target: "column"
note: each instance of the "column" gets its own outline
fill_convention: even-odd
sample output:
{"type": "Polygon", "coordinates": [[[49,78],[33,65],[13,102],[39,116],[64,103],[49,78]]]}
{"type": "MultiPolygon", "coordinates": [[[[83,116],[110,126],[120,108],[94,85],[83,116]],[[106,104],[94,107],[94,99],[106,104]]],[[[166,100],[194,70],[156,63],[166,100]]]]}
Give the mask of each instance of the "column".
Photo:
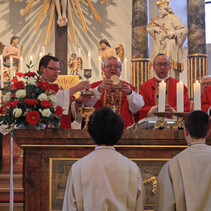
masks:
{"type": "Polygon", "coordinates": [[[132,11],[132,50],[131,71],[131,82],[137,89],[138,92],[141,84],[149,79],[149,69],[148,48],[148,37],[146,29],[147,25],[147,0],[133,0],[132,11]]]}
{"type": "Polygon", "coordinates": [[[202,76],[207,75],[208,68],[206,50],[205,28],[205,4],[204,0],[188,0],[188,29],[189,31],[188,38],[188,89],[190,98],[193,98],[193,84],[197,81],[195,80],[201,81],[202,76]]]}

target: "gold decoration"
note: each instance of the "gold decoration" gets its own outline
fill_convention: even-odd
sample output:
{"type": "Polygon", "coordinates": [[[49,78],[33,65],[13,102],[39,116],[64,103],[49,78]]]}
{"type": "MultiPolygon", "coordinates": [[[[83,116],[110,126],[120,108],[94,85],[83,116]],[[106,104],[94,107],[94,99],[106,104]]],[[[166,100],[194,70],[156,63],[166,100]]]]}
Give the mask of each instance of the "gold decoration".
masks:
{"type": "Polygon", "coordinates": [[[164,0],[156,2],[156,4],[160,9],[160,7],[169,6],[169,4],[170,0],[164,0]]]}
{"type": "Polygon", "coordinates": [[[152,193],[155,194],[156,193],[157,185],[157,181],[155,176],[154,176],[150,177],[150,178],[143,181],[143,185],[144,184],[152,183],[152,193]]]}
{"type": "Polygon", "coordinates": [[[120,44],[118,48],[117,46],[115,49],[117,57],[121,62],[122,64],[124,61],[124,48],[122,44],[120,44]]]}
{"type": "Polygon", "coordinates": [[[187,115],[189,113],[185,112],[175,112],[173,113],[172,114],[172,115],[177,116],[177,121],[172,125],[172,129],[180,129],[180,130],[184,129],[184,124],[183,117],[187,115]]]}
{"type": "MultiPolygon", "coordinates": [[[[86,24],[85,20],[80,4],[78,0],[67,0],[67,9],[68,17],[70,25],[70,29],[72,41],[75,46],[77,45],[76,40],[76,38],[74,30],[74,26],[72,17],[71,12],[71,8],[72,8],[74,16],[77,16],[76,7],[78,12],[84,32],[87,32],[88,28],[86,24]],[[70,3],[71,1],[71,5],[70,3]]],[[[50,10],[50,6],[52,5],[50,16],[47,33],[46,36],[45,44],[46,46],[49,41],[51,32],[52,24],[55,8],[55,1],[53,0],[44,0],[42,3],[43,5],[41,10],[37,21],[35,26],[37,30],[38,29],[41,23],[42,19],[45,15],[47,15],[50,10]]],[[[101,23],[102,21],[99,15],[93,5],[91,1],[92,0],[86,0],[91,10],[94,15],[96,20],[101,23]]],[[[29,2],[21,14],[22,16],[26,15],[29,11],[29,10],[34,3],[35,2],[34,0],[30,0],[29,2]]],[[[103,0],[101,1],[105,4],[107,4],[107,0],[103,0]]],[[[82,3],[86,3],[85,2],[84,0],[80,2],[82,3]]],[[[18,2],[18,0],[15,0],[15,2],[18,2]]]]}
{"type": "Polygon", "coordinates": [[[95,110],[95,108],[93,107],[82,107],[80,111],[80,114],[83,115],[81,116],[85,118],[85,125],[83,129],[86,129],[87,127],[87,123],[88,125],[89,118],[91,115],[95,110]]]}
{"type": "Polygon", "coordinates": [[[170,114],[166,112],[155,112],[154,115],[157,116],[158,116],[158,120],[154,125],[154,129],[158,130],[159,129],[170,129],[170,128],[169,124],[164,120],[165,115],[166,116],[170,114]]]}

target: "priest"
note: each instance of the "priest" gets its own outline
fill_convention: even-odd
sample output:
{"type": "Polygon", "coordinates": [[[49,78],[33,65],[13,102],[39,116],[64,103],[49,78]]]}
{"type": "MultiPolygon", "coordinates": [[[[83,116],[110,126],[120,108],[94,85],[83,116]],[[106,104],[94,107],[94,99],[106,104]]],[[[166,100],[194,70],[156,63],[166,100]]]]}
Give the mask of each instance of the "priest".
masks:
{"type": "Polygon", "coordinates": [[[42,82],[46,82],[50,83],[50,88],[49,92],[51,92],[55,97],[55,103],[57,106],[61,106],[63,109],[63,116],[61,120],[61,126],[66,129],[70,129],[71,127],[71,118],[70,114],[71,112],[75,119],[77,116],[77,111],[74,109],[79,107],[78,105],[74,107],[75,103],[71,108],[70,98],[78,91],[79,91],[90,88],[90,86],[88,82],[87,81],[83,81],[78,84],[75,86],[68,89],[64,89],[56,84],[53,84],[56,80],[58,76],[60,71],[60,67],[58,58],[48,55],[46,55],[41,58],[39,65],[39,70],[43,72],[40,81],[42,82]]]}
{"type": "MultiPolygon", "coordinates": [[[[107,106],[113,109],[116,113],[120,114],[124,121],[125,127],[126,128],[131,125],[135,123],[134,120],[134,116],[144,105],[144,101],[142,96],[137,93],[134,87],[125,81],[121,81],[117,79],[120,77],[122,69],[122,65],[120,61],[115,57],[108,57],[104,62],[103,68],[105,79],[91,84],[91,88],[93,89],[94,93],[94,97],[84,102],[84,106],[93,106],[97,109],[107,106]],[[115,88],[113,87],[114,77],[118,80],[117,87],[115,88]]],[[[78,98],[76,102],[80,103],[82,99],[78,98]]]]}
{"type": "Polygon", "coordinates": [[[194,111],[186,118],[185,123],[185,128],[184,132],[186,141],[188,145],[187,149],[186,149],[177,155],[165,164],[160,173],[158,177],[158,187],[156,193],[155,211],[176,211],[174,210],[183,211],[191,211],[196,210],[205,211],[209,211],[211,207],[211,161],[211,146],[206,145],[205,141],[209,134],[209,117],[205,112],[201,111],[194,111]]]}
{"type": "MultiPolygon", "coordinates": [[[[139,119],[142,119],[146,117],[150,117],[154,116],[153,112],[158,112],[159,83],[162,81],[166,81],[166,97],[165,112],[167,112],[170,114],[176,111],[177,111],[176,104],[177,106],[176,98],[177,100],[176,86],[179,81],[169,76],[168,73],[170,69],[171,65],[170,64],[170,60],[168,56],[162,53],[158,53],[160,54],[157,54],[153,61],[153,67],[156,73],[155,77],[147,81],[142,85],[141,85],[139,94],[143,96],[145,104],[145,106],[141,108],[140,112],[139,113],[139,119]]],[[[190,110],[190,103],[186,86],[184,86],[184,112],[189,112],[190,110]]]]}

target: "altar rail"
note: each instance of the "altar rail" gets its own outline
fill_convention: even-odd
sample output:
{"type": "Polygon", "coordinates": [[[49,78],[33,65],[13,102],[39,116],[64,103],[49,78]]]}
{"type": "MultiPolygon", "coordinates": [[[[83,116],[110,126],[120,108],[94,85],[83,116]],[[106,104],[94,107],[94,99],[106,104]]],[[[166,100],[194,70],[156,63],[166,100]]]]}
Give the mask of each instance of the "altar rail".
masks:
{"type": "MultiPolygon", "coordinates": [[[[25,202],[24,206],[26,210],[34,211],[61,210],[67,177],[72,164],[80,158],[85,156],[93,150],[95,146],[94,143],[88,134],[86,130],[63,130],[55,131],[50,129],[38,131],[34,130],[15,130],[14,134],[14,138],[18,145],[24,149],[24,196],[25,202]]],[[[146,197],[145,210],[153,210],[154,194],[155,188],[153,185],[153,176],[157,177],[163,164],[181,151],[186,148],[183,131],[153,131],[132,130],[130,131],[125,131],[122,138],[119,143],[115,146],[118,151],[127,157],[136,162],[140,168],[142,173],[142,177],[145,182],[146,197]]],[[[207,143],[211,145],[211,134],[208,139],[207,143]]]]}

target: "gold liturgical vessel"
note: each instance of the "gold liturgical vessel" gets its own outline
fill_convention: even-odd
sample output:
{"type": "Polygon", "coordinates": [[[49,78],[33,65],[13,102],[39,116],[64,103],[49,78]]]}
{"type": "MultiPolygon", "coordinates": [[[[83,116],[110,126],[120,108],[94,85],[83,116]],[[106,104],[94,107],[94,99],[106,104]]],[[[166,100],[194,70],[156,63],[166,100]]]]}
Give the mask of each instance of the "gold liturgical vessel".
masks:
{"type": "MultiPolygon", "coordinates": [[[[84,76],[87,80],[88,83],[90,78],[91,78],[92,74],[92,69],[84,69],[84,76]]],[[[81,91],[81,95],[84,96],[92,96],[93,95],[93,91],[92,91],[88,89],[81,91]]]]}

